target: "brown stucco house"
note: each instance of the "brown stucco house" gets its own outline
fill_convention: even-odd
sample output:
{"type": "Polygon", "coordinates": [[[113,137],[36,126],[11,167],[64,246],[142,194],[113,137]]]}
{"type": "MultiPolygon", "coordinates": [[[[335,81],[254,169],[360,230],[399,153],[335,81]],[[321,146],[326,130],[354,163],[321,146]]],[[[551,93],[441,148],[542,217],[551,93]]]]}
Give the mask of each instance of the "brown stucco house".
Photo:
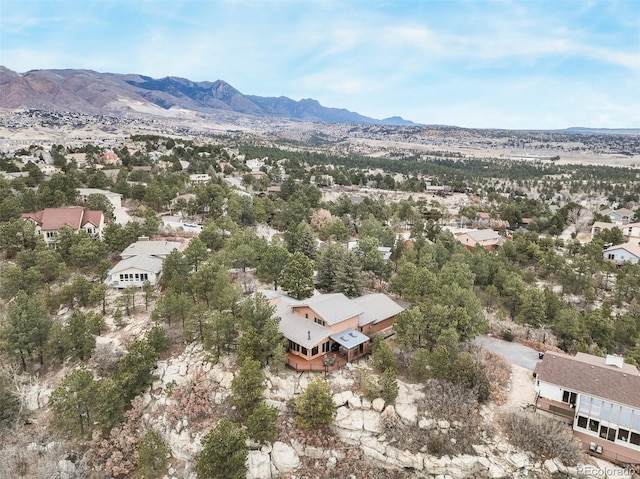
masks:
{"type": "Polygon", "coordinates": [[[261,291],[275,308],[275,313],[280,318],[279,329],[287,341],[287,362],[290,366],[300,370],[327,370],[344,365],[370,352],[371,335],[382,333],[392,327],[396,317],[405,308],[383,294],[367,294],[354,299],[348,299],[343,293],[318,294],[308,299],[300,301],[275,291],[261,291]]]}

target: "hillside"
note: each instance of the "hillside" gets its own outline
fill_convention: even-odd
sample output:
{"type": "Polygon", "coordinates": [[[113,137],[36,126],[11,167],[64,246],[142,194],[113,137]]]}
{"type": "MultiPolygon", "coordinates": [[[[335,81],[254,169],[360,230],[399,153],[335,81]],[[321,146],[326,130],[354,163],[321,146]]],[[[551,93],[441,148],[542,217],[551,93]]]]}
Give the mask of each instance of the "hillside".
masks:
{"type": "Polygon", "coordinates": [[[324,107],[314,99],[293,100],[286,97],[263,97],[243,94],[223,80],[197,82],[177,77],[168,77],[157,79],[137,74],[126,74],[102,73],[89,70],[68,69],[62,70],[34,70],[21,74],[0,66],[0,86],[2,90],[0,97],[0,108],[15,109],[33,108],[80,113],[109,114],[144,113],[166,116],[166,112],[173,112],[177,116],[185,110],[202,114],[213,114],[221,112],[228,112],[259,117],[269,117],[325,123],[371,124],[390,125],[413,125],[413,123],[396,116],[382,120],[378,120],[344,109],[324,107]]]}

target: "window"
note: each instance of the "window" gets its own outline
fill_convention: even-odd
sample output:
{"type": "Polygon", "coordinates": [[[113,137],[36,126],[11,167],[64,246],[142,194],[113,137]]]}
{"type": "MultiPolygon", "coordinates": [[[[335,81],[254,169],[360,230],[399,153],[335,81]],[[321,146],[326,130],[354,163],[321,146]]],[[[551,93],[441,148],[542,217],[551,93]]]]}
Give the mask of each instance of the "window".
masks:
{"type": "Polygon", "coordinates": [[[318,350],[319,350],[318,346],[316,346],[312,348],[312,356],[314,356],[318,354],[318,350]]]}
{"type": "Polygon", "coordinates": [[[636,430],[640,431],[640,410],[635,410],[633,416],[632,428],[636,430]]]}
{"type": "Polygon", "coordinates": [[[585,429],[587,428],[587,423],[588,421],[586,417],[582,416],[578,416],[577,425],[579,427],[585,429]]]}
{"type": "Polygon", "coordinates": [[[305,313],[305,318],[308,319],[309,318],[308,313],[305,313]]]}
{"type": "Polygon", "coordinates": [[[608,255],[608,259],[611,260],[615,259],[615,254],[609,253],[608,255]]]}
{"type": "Polygon", "coordinates": [[[589,414],[589,410],[592,398],[590,396],[586,396],[582,395],[579,408],[579,412],[584,414],[587,415],[589,414]]]}
{"type": "Polygon", "coordinates": [[[630,440],[629,442],[637,446],[640,446],[640,434],[633,432],[631,434],[630,440]]]}
{"type": "Polygon", "coordinates": [[[331,342],[327,341],[322,345],[322,352],[325,353],[329,352],[330,350],[330,343],[331,342]]]}
{"type": "Polygon", "coordinates": [[[619,429],[618,432],[618,440],[628,442],[629,436],[629,431],[625,429],[619,429]]]}
{"type": "Polygon", "coordinates": [[[301,350],[301,354],[305,356],[307,355],[308,351],[308,349],[304,347],[302,347],[301,350]]]}
{"type": "Polygon", "coordinates": [[[598,432],[599,428],[599,421],[593,420],[595,419],[590,419],[589,422],[589,429],[594,432],[598,432]]]}
{"type": "Polygon", "coordinates": [[[621,408],[620,415],[619,424],[622,426],[629,428],[631,427],[631,414],[632,410],[630,408],[622,406],[621,408]]]}
{"type": "Polygon", "coordinates": [[[604,439],[606,439],[610,441],[615,441],[616,435],[616,429],[604,426],[601,426],[599,436],[604,439]]]}
{"type": "Polygon", "coordinates": [[[591,412],[590,416],[599,418],[600,416],[602,404],[602,400],[594,398],[592,400],[591,412]]]}
{"type": "Polygon", "coordinates": [[[49,239],[53,238],[56,234],[56,232],[54,231],[47,231],[46,233],[46,237],[49,239]]]}
{"type": "Polygon", "coordinates": [[[292,341],[289,341],[289,349],[293,351],[299,351],[299,345],[296,343],[292,341]]]}
{"type": "Polygon", "coordinates": [[[563,397],[562,402],[571,404],[575,405],[577,400],[577,396],[576,392],[566,391],[567,390],[563,391],[563,397]]]}

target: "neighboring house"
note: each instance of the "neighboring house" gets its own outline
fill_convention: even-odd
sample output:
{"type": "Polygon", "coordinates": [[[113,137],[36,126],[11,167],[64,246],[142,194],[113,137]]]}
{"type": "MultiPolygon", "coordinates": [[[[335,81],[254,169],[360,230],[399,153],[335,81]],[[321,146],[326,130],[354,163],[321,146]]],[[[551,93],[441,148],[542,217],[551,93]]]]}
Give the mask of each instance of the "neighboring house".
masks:
{"type": "Polygon", "coordinates": [[[189,176],[190,184],[193,186],[200,185],[204,185],[208,184],[211,180],[211,178],[209,174],[192,174],[189,176]]]}
{"type": "Polygon", "coordinates": [[[640,261],[640,246],[638,243],[629,242],[622,244],[613,246],[604,250],[603,255],[604,259],[611,261],[617,264],[628,262],[636,264],[640,261]]]}
{"type": "Polygon", "coordinates": [[[37,163],[36,165],[41,172],[45,175],[50,176],[57,173],[61,172],[61,169],[57,167],[50,164],[42,163],[37,163]]]}
{"type": "Polygon", "coordinates": [[[98,159],[100,162],[106,165],[114,165],[118,166],[122,164],[121,160],[117,154],[113,152],[105,152],[105,153],[101,155],[98,159]]]}
{"type": "Polygon", "coordinates": [[[368,294],[352,300],[341,293],[318,295],[302,301],[297,300],[273,291],[264,292],[276,309],[276,314],[280,319],[279,330],[287,340],[287,363],[294,368],[302,370],[325,370],[344,365],[370,352],[370,336],[392,327],[396,317],[404,308],[383,294],[368,294]]]}
{"type": "Polygon", "coordinates": [[[494,249],[500,246],[504,243],[504,238],[497,232],[491,229],[483,229],[481,230],[468,230],[457,235],[456,238],[459,242],[467,247],[472,252],[478,244],[488,250],[494,249]]]}
{"type": "Polygon", "coordinates": [[[147,240],[140,240],[128,246],[120,255],[122,259],[126,259],[142,255],[154,256],[163,259],[167,257],[172,251],[180,246],[181,242],[161,241],[151,241],[147,240]]]}
{"type": "Polygon", "coordinates": [[[93,238],[102,238],[102,232],[106,222],[104,215],[101,211],[86,210],[80,207],[73,207],[69,208],[49,208],[33,213],[23,213],[21,217],[34,222],[36,226],[36,232],[41,235],[47,244],[53,243],[60,227],[67,225],[77,232],[84,230],[93,238]]]}
{"type": "Polygon", "coordinates": [[[118,263],[107,273],[106,284],[115,288],[124,288],[132,286],[137,287],[141,287],[145,281],[149,281],[152,286],[156,286],[162,272],[163,259],[153,256],[144,254],[127,258],[122,260],[118,263]]]}
{"type": "Polygon", "coordinates": [[[630,222],[634,215],[634,212],[629,209],[625,208],[619,208],[621,209],[614,210],[606,209],[599,212],[601,214],[609,217],[613,223],[626,224],[630,222]]]}
{"type": "Polygon", "coordinates": [[[85,204],[88,198],[92,194],[101,194],[107,197],[115,209],[122,209],[122,196],[121,194],[105,190],[94,188],[78,188],[78,200],[85,204]]]}
{"type": "Polygon", "coordinates": [[[604,230],[610,230],[614,228],[618,228],[622,231],[622,228],[620,224],[619,224],[597,221],[593,223],[591,230],[591,238],[593,239],[594,236],[604,230]]]}
{"type": "Polygon", "coordinates": [[[621,228],[623,234],[627,240],[633,242],[640,243],[640,221],[635,223],[629,223],[625,225],[621,228]]]}
{"type": "Polygon", "coordinates": [[[606,359],[582,353],[572,356],[563,353],[545,352],[543,360],[538,363],[535,370],[536,384],[536,412],[563,421],[572,426],[574,435],[590,453],[614,462],[629,464],[640,464],[640,373],[634,366],[624,363],[622,357],[608,355],[606,359]]]}

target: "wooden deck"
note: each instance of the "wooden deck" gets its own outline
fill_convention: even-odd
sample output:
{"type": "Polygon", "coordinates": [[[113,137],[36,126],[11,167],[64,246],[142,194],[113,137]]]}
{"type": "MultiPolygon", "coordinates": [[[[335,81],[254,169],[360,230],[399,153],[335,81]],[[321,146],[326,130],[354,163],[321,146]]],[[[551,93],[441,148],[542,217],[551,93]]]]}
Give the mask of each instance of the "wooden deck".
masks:
{"type": "Polygon", "coordinates": [[[545,415],[551,415],[556,419],[572,425],[574,420],[576,410],[565,403],[555,401],[544,398],[538,397],[536,401],[536,412],[545,415]]]}
{"type": "Polygon", "coordinates": [[[592,436],[573,430],[574,437],[579,441],[582,448],[589,454],[595,457],[599,457],[610,462],[622,465],[640,465],[640,451],[635,451],[602,438],[592,436]],[[592,443],[596,445],[596,450],[592,450],[592,443]],[[597,451],[601,451],[599,454],[597,451]]]}
{"type": "MultiPolygon", "coordinates": [[[[298,371],[304,371],[327,372],[343,367],[347,364],[346,356],[342,353],[331,353],[335,355],[335,362],[332,364],[325,364],[324,360],[324,356],[320,356],[311,360],[307,360],[298,355],[288,352],[286,360],[287,365],[298,371]]],[[[362,357],[367,355],[364,354],[353,358],[353,361],[362,357]]]]}

